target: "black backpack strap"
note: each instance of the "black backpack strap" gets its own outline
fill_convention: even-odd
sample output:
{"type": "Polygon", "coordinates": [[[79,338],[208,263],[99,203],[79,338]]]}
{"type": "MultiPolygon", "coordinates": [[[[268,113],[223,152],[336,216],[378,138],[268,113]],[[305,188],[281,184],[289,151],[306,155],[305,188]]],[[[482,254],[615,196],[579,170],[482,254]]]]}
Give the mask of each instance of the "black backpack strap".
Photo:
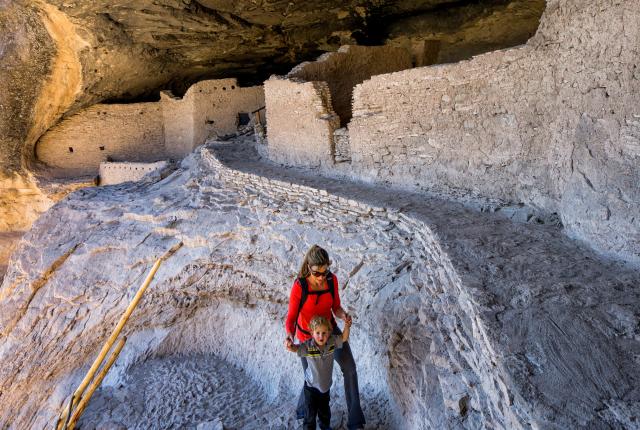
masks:
{"type": "Polygon", "coordinates": [[[298,323],[299,316],[302,309],[308,297],[309,291],[307,280],[303,278],[298,278],[298,282],[300,283],[301,291],[301,295],[295,321],[297,330],[298,330],[307,335],[311,335],[308,331],[303,329],[298,323]]]}
{"type": "MultiPolygon", "coordinates": [[[[327,277],[327,281],[332,298],[332,302],[335,301],[335,279],[333,273],[330,273],[327,277]]],[[[331,321],[331,322],[334,328],[337,327],[337,323],[333,315],[332,314],[331,321]]]]}
{"type": "Polygon", "coordinates": [[[330,292],[333,300],[335,300],[335,279],[333,274],[331,272],[327,277],[327,284],[328,282],[330,292]]]}

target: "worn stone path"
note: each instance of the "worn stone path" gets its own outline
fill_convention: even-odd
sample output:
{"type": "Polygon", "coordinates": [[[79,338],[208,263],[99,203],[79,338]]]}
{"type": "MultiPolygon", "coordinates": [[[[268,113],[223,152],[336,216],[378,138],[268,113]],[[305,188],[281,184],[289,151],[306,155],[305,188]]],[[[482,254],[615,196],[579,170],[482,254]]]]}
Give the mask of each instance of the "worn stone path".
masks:
{"type": "MultiPolygon", "coordinates": [[[[213,356],[199,354],[195,355],[181,355],[153,358],[134,365],[127,370],[125,377],[118,381],[117,386],[103,386],[94,395],[79,424],[83,430],[118,430],[122,429],[139,430],[152,429],[242,430],[284,429],[296,428],[301,424],[294,419],[292,399],[278,398],[268,401],[266,393],[243,370],[213,356]]],[[[379,415],[376,410],[385,406],[375,399],[366,399],[365,410],[370,421],[367,427],[377,429],[390,428],[384,422],[375,418],[379,415]]],[[[346,428],[344,415],[334,397],[332,404],[332,427],[337,430],[346,428]]]]}

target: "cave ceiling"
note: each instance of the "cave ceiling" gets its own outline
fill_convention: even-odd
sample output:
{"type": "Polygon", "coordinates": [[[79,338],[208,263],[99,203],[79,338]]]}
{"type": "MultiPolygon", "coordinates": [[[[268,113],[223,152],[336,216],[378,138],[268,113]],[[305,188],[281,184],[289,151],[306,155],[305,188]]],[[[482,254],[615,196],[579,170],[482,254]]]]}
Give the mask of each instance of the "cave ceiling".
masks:
{"type": "Polygon", "coordinates": [[[285,73],[297,63],[314,58],[324,52],[337,50],[343,44],[382,44],[394,39],[422,37],[438,38],[447,41],[444,61],[450,61],[473,53],[455,46],[470,42],[459,32],[467,31],[489,16],[502,15],[509,9],[509,16],[522,16],[531,23],[502,26],[500,32],[486,29],[487,34],[475,34],[486,46],[523,43],[535,30],[544,1],[477,1],[428,0],[418,1],[339,1],[327,0],[309,1],[151,0],[117,1],[48,0],[82,30],[91,47],[84,52],[86,101],[134,98],[148,96],[162,87],[170,88],[180,95],[195,80],[235,76],[248,85],[259,83],[273,73],[285,73]]]}

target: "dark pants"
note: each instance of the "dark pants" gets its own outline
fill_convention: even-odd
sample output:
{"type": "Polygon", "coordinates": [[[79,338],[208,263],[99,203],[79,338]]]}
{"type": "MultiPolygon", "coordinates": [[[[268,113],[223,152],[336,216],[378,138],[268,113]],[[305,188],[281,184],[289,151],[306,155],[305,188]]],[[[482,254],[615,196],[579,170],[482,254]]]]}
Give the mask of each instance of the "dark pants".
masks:
{"type": "Polygon", "coordinates": [[[330,430],[330,421],[331,415],[329,403],[330,397],[330,392],[323,393],[314,387],[310,387],[305,384],[303,389],[304,401],[304,430],[316,430],[316,416],[320,424],[320,429],[325,430],[330,430]]]}
{"type": "MultiPolygon", "coordinates": [[[[348,413],[348,429],[355,429],[364,427],[365,420],[360,403],[357,373],[354,359],[348,342],[345,342],[342,348],[336,350],[334,354],[334,360],[340,366],[344,379],[344,384],[348,413]]],[[[304,418],[304,388],[298,400],[298,405],[296,410],[298,419],[304,418]]],[[[305,372],[308,365],[305,357],[301,358],[303,369],[305,372]]],[[[341,330],[337,327],[335,327],[332,334],[342,335],[341,330]]]]}

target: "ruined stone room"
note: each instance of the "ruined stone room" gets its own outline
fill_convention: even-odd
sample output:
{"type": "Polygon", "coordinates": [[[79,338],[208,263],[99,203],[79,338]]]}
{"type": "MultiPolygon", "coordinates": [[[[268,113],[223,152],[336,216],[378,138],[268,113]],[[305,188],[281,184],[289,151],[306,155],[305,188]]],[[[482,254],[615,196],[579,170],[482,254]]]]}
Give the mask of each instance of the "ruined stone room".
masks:
{"type": "Polygon", "coordinates": [[[0,0],[0,303],[0,430],[124,430],[128,429],[251,430],[331,429],[336,430],[640,430],[640,0],[0,0]]]}

